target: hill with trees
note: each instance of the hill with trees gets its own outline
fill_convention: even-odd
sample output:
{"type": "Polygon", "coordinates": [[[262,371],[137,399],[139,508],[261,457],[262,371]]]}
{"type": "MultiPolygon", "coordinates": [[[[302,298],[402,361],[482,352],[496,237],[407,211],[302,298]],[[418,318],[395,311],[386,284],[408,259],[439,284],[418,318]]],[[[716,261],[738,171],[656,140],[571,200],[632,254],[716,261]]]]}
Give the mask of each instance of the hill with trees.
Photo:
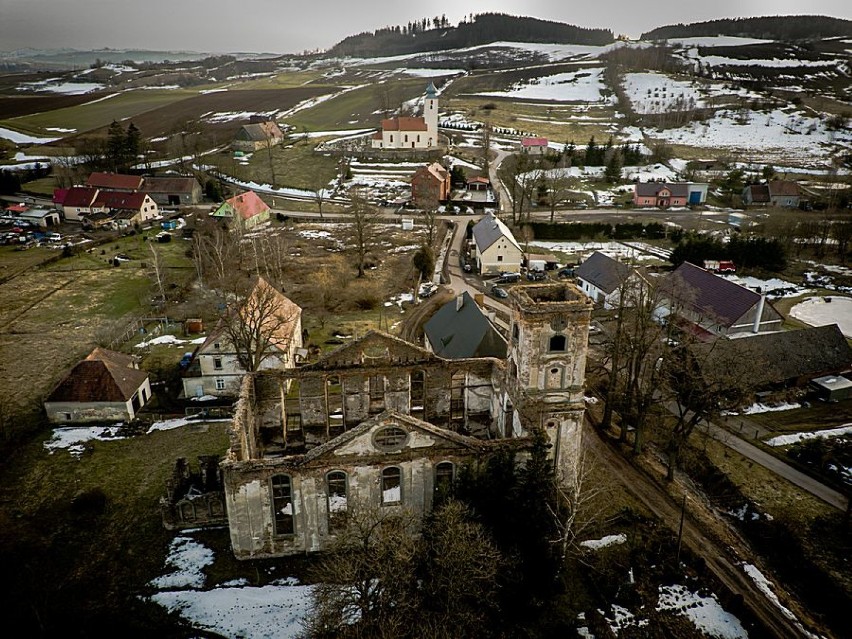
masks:
{"type": "Polygon", "coordinates": [[[828,16],[808,15],[798,16],[769,16],[745,18],[723,19],[686,24],[681,23],[659,27],[642,34],[641,40],[660,40],[678,38],[722,35],[786,41],[845,36],[852,36],[852,21],[828,16]]]}
{"type": "Polygon", "coordinates": [[[470,17],[456,26],[450,25],[445,16],[438,16],[347,37],[330,49],[328,53],[332,55],[365,56],[381,55],[386,56],[444,50],[474,46],[499,41],[600,45],[614,41],[612,30],[586,28],[528,17],[519,17],[496,13],[485,13],[470,17]]]}

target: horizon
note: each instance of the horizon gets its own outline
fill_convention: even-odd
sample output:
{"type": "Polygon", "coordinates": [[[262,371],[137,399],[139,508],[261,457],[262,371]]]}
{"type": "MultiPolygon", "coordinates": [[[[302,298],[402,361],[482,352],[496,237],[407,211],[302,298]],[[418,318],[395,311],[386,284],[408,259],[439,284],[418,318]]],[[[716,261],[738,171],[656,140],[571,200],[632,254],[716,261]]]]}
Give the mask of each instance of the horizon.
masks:
{"type": "MultiPolygon", "coordinates": [[[[269,0],[249,0],[238,8],[221,0],[209,0],[204,6],[205,15],[219,14],[220,20],[206,22],[200,30],[185,29],[198,21],[197,4],[186,0],[150,0],[144,7],[121,0],[79,0],[71,6],[50,7],[51,21],[45,21],[39,6],[49,0],[0,0],[0,13],[5,17],[0,29],[1,52],[8,53],[28,49],[47,51],[70,49],[78,51],[131,50],[201,54],[261,54],[282,55],[326,51],[346,37],[433,16],[419,15],[404,7],[385,7],[374,0],[368,0],[354,7],[339,0],[328,0],[300,10],[302,16],[294,21],[285,8],[275,5],[269,0]],[[139,27],[132,35],[122,28],[115,36],[116,24],[131,22],[139,27]],[[262,14],[253,10],[263,7],[262,14]]],[[[710,7],[687,7],[672,0],[659,0],[652,11],[622,2],[611,2],[573,10],[551,0],[534,0],[522,14],[506,0],[470,0],[464,12],[446,12],[446,16],[453,27],[470,15],[492,12],[563,23],[585,28],[611,30],[614,37],[625,36],[634,41],[643,33],[658,27],[680,23],[687,24],[712,20],[757,17],[814,15],[849,20],[852,13],[847,3],[839,0],[816,0],[804,12],[799,3],[783,0],[778,2],[754,1],[746,3],[722,2],[710,7]]]]}

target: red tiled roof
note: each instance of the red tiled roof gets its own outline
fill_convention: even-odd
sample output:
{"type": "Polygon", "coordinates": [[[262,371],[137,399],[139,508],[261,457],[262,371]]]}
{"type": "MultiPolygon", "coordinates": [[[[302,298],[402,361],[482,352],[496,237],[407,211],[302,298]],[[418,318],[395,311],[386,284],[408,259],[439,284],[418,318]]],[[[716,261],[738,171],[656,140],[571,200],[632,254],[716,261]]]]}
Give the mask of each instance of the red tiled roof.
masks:
{"type": "Polygon", "coordinates": [[[110,173],[95,172],[91,174],[87,181],[87,186],[110,189],[131,190],[137,190],[141,188],[143,182],[143,178],[138,176],[110,173]]]}
{"type": "Polygon", "coordinates": [[[261,214],[270,208],[254,191],[249,191],[235,196],[225,201],[242,219],[247,220],[261,214]]]}
{"type": "Polygon", "coordinates": [[[521,139],[522,146],[526,147],[541,146],[547,146],[548,142],[547,138],[541,137],[527,137],[521,139]]]}
{"type": "Polygon", "coordinates": [[[70,188],[67,193],[63,202],[63,206],[70,207],[89,207],[98,195],[98,188],[82,187],[75,186],[70,188]]]}
{"type": "Polygon", "coordinates": [[[468,179],[467,182],[469,184],[479,183],[484,184],[490,184],[490,180],[488,178],[481,176],[477,176],[468,179]]]}
{"type": "Polygon", "coordinates": [[[58,188],[54,190],[53,199],[53,203],[60,206],[64,204],[67,195],[70,189],[67,188],[58,188]]]}
{"type": "Polygon", "coordinates": [[[146,195],[145,193],[130,193],[111,191],[101,191],[95,200],[95,205],[110,209],[127,210],[131,210],[138,211],[143,205],[146,195]]]}
{"type": "Polygon", "coordinates": [[[767,184],[770,196],[800,196],[799,186],[796,182],[780,180],[778,181],[772,181],[767,184]]]}
{"type": "Polygon", "coordinates": [[[15,213],[21,213],[25,212],[30,209],[23,203],[13,204],[6,207],[7,211],[15,213]]]}
{"type": "Polygon", "coordinates": [[[382,129],[386,131],[428,131],[424,117],[397,117],[399,118],[382,119],[382,129]]]}

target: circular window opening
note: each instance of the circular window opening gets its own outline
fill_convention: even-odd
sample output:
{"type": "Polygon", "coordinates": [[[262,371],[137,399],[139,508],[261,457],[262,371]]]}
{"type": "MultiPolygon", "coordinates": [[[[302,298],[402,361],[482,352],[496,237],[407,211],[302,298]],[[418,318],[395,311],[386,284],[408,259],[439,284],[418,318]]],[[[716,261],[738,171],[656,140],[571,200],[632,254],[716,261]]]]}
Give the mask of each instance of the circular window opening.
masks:
{"type": "Polygon", "coordinates": [[[559,369],[557,368],[552,368],[550,372],[552,373],[550,374],[554,374],[554,375],[559,373],[559,369]]]}
{"type": "Polygon", "coordinates": [[[386,451],[394,451],[399,450],[403,446],[407,439],[408,433],[400,427],[394,426],[390,426],[379,429],[373,436],[373,443],[379,450],[386,451]]]}

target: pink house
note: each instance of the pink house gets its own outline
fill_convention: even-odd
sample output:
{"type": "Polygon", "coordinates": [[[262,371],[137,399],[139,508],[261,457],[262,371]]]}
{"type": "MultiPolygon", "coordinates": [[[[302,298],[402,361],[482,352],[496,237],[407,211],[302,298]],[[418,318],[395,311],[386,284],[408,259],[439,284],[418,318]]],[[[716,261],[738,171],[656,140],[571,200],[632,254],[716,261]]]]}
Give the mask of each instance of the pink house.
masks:
{"type": "Polygon", "coordinates": [[[533,155],[543,155],[546,153],[548,146],[548,142],[547,138],[539,137],[525,137],[521,139],[521,151],[533,155]]]}
{"type": "Polygon", "coordinates": [[[689,196],[688,185],[685,183],[671,184],[667,183],[652,183],[639,183],[635,184],[633,202],[635,206],[669,207],[674,206],[686,206],[688,201],[689,196]]]}

